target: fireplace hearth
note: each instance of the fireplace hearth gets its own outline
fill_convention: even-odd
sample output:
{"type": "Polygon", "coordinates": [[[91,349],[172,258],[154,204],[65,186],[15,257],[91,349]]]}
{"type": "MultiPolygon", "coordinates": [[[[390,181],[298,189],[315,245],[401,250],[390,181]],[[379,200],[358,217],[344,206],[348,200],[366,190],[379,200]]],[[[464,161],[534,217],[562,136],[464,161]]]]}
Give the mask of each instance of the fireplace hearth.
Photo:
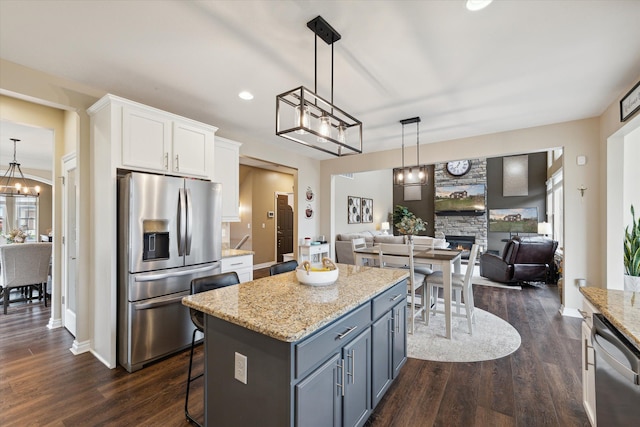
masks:
{"type": "Polygon", "coordinates": [[[475,236],[461,235],[446,235],[445,238],[449,244],[449,248],[454,249],[462,250],[462,259],[468,259],[470,254],[471,247],[475,242],[475,236]]]}

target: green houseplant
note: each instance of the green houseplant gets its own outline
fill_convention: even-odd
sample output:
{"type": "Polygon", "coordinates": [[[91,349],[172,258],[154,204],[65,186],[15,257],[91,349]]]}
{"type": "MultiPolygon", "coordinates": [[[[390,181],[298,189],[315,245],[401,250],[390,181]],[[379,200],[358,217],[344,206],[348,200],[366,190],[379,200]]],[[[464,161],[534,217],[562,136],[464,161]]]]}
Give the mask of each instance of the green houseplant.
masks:
{"type": "Polygon", "coordinates": [[[624,285],[625,290],[640,291],[640,218],[636,220],[633,204],[631,207],[632,221],[631,225],[625,228],[624,249],[624,269],[625,274],[624,285]]]}
{"type": "Polygon", "coordinates": [[[397,204],[393,213],[393,223],[400,233],[405,235],[412,236],[426,229],[426,223],[422,219],[415,216],[415,214],[410,211],[405,207],[397,204]]]}

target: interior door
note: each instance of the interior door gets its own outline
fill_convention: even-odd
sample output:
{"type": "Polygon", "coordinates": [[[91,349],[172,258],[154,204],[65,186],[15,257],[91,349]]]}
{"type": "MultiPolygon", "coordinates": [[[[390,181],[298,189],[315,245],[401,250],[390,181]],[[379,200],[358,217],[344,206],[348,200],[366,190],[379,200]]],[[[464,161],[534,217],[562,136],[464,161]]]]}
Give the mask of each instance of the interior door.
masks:
{"type": "Polygon", "coordinates": [[[77,193],[76,176],[76,158],[74,156],[64,160],[63,169],[64,169],[63,190],[63,254],[64,258],[63,267],[63,289],[62,300],[63,325],[72,335],[76,336],[77,287],[77,220],[77,204],[76,197],[77,193]]]}
{"type": "Polygon", "coordinates": [[[277,249],[276,253],[277,257],[276,262],[283,262],[283,254],[292,253],[293,251],[293,210],[288,201],[289,201],[290,194],[277,194],[276,208],[277,212],[277,237],[276,241],[277,249]]]}

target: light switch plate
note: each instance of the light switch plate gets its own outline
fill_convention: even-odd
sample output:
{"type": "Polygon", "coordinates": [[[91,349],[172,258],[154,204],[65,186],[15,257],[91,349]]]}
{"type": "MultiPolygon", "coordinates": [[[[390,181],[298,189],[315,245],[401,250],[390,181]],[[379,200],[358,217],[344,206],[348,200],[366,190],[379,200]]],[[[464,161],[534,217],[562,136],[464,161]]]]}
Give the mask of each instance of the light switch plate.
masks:
{"type": "Polygon", "coordinates": [[[237,380],[247,385],[247,358],[245,355],[235,352],[235,357],[234,378],[237,380]]]}

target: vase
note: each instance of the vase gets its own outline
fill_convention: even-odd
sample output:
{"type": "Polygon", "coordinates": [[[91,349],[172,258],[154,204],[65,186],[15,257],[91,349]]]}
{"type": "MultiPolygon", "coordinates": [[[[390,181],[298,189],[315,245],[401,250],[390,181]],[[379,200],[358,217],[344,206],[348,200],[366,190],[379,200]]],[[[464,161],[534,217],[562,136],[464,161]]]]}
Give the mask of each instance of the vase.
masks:
{"type": "Polygon", "coordinates": [[[627,291],[640,292],[640,276],[636,276],[624,275],[624,290],[627,291]]]}

